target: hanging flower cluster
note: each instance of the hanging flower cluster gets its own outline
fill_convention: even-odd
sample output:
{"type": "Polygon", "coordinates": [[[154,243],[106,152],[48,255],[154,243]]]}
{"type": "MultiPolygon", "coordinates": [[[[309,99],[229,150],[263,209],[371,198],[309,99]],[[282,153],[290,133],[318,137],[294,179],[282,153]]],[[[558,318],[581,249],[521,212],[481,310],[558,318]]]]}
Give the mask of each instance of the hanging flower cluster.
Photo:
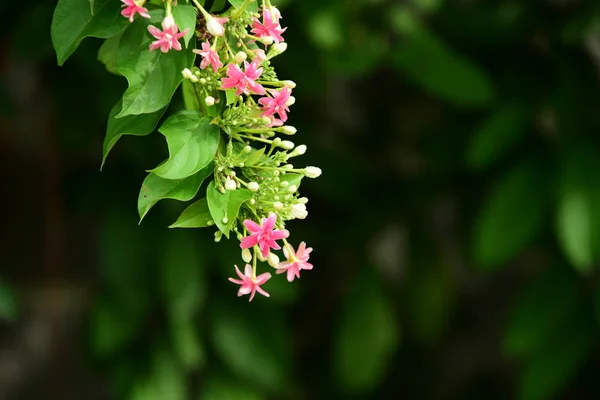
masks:
{"type": "MultiPolygon", "coordinates": [[[[250,294],[250,302],[257,292],[268,297],[268,293],[260,287],[272,277],[268,271],[257,275],[258,261],[267,263],[278,274],[285,273],[289,282],[300,277],[300,271],[313,269],[308,260],[312,250],[303,242],[296,248],[286,240],[290,235],[285,226],[286,220],[307,218],[307,198],[299,196],[298,187],[303,177],[316,178],[322,173],[318,167],[297,168],[291,164],[292,159],[305,153],[306,147],[280,138],[277,134],[292,135],[297,132],[293,126],[286,125],[291,106],[295,102],[292,92],[295,82],[279,79],[269,60],[284,52],[287,47],[283,35],[287,29],[280,26],[281,12],[267,0],[263,0],[256,13],[248,7],[257,0],[247,0],[238,8],[232,8],[223,16],[210,15],[197,1],[193,1],[198,11],[197,37],[199,47],[192,52],[199,56],[199,63],[180,72],[199,96],[200,110],[211,118],[210,124],[218,126],[220,133],[219,141],[225,145],[217,149],[214,159],[214,181],[207,190],[216,189],[217,194],[206,193],[209,216],[205,225],[217,225],[216,242],[231,231],[236,232],[245,264],[244,273],[235,265],[235,271],[239,279],[229,278],[231,282],[239,285],[238,296],[250,294]],[[213,210],[218,202],[211,199],[220,195],[236,203],[235,221],[230,221],[231,213],[213,210]],[[283,261],[275,254],[275,250],[283,250],[283,261]]],[[[165,16],[161,24],[162,30],[150,24],[147,29],[155,39],[149,46],[150,51],[159,50],[163,53],[182,50],[181,40],[188,32],[188,27],[181,32],[172,15],[173,2],[166,0],[165,5],[165,16]]],[[[122,0],[122,15],[132,21],[136,17],[151,18],[142,0],[122,0]]]]}

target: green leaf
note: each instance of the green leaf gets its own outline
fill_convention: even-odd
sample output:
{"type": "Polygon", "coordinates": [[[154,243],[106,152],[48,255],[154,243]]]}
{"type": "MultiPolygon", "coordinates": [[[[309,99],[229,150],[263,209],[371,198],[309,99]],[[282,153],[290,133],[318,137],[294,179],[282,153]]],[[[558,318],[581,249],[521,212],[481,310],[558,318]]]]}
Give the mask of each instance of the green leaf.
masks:
{"type": "Polygon", "coordinates": [[[188,110],[202,110],[199,100],[195,85],[185,78],[182,82],[182,93],[184,101],[185,107],[188,110]]]}
{"type": "Polygon", "coordinates": [[[122,100],[120,100],[112,109],[109,115],[106,134],[103,146],[103,156],[101,166],[102,168],[110,151],[120,138],[124,135],[144,136],[150,134],[155,128],[167,108],[149,114],[137,115],[133,115],[122,118],[114,118],[122,106],[122,100]]]}
{"type": "Polygon", "coordinates": [[[264,400],[267,398],[257,391],[246,385],[240,383],[239,380],[232,379],[221,376],[211,376],[205,382],[201,393],[200,400],[264,400]]]}
{"type": "Polygon", "coordinates": [[[548,184],[553,180],[548,176],[549,172],[543,167],[532,162],[526,162],[518,165],[508,172],[494,189],[475,222],[473,242],[474,256],[477,268],[491,269],[500,267],[531,243],[542,229],[546,215],[549,211],[552,189],[548,184]]]}
{"type": "MultiPolygon", "coordinates": [[[[254,3],[250,3],[246,8],[246,11],[250,11],[250,12],[254,13],[258,12],[258,2],[252,2],[254,3]]],[[[238,9],[242,7],[242,6],[245,2],[245,0],[229,0],[229,3],[233,6],[238,9]]],[[[216,12],[219,9],[215,9],[216,12]]]]}
{"type": "Polygon", "coordinates": [[[211,215],[217,226],[226,237],[229,238],[229,233],[237,217],[240,208],[243,203],[251,199],[253,195],[252,192],[246,189],[237,189],[233,191],[226,191],[223,195],[216,187],[213,179],[210,183],[207,189],[207,199],[208,205],[211,215]]]}
{"type": "Polygon", "coordinates": [[[94,0],[89,0],[90,7],[90,11],[93,16],[94,14],[94,0]]]}
{"type": "Polygon", "coordinates": [[[206,356],[204,348],[198,334],[198,330],[191,322],[174,322],[171,326],[171,332],[173,340],[173,344],[175,352],[182,364],[188,371],[192,371],[202,367],[206,361],[206,356]]]}
{"type": "Polygon", "coordinates": [[[377,386],[384,378],[389,363],[398,345],[400,333],[392,310],[389,303],[385,298],[381,287],[373,277],[372,279],[359,279],[354,291],[347,302],[337,329],[334,351],[334,361],[335,375],[338,383],[346,392],[359,393],[367,392],[377,386]]]}
{"type": "Polygon", "coordinates": [[[185,29],[189,29],[188,33],[183,37],[186,48],[194,35],[196,26],[197,16],[195,7],[188,5],[183,4],[179,4],[172,8],[172,14],[175,21],[178,27],[180,32],[184,31],[185,29]]]}
{"type": "MultiPolygon", "coordinates": [[[[244,157],[242,156],[239,162],[243,162],[247,168],[248,167],[253,166],[259,163],[264,157],[265,147],[263,147],[257,150],[253,150],[244,157]]],[[[242,151],[243,147],[239,150],[242,151]]]]}
{"type": "Polygon", "coordinates": [[[145,179],[142,185],[138,198],[138,212],[140,216],[140,222],[152,207],[159,201],[163,199],[172,199],[180,201],[188,201],[195,197],[204,180],[213,173],[214,165],[211,163],[193,175],[186,178],[173,180],[162,178],[151,172],[145,179]]]}
{"type": "Polygon", "coordinates": [[[171,231],[167,234],[162,256],[160,272],[160,283],[167,310],[171,319],[178,322],[190,322],[199,311],[204,301],[206,290],[202,271],[203,265],[198,245],[189,231],[171,231]]]}
{"type": "Polygon", "coordinates": [[[567,385],[577,374],[585,362],[594,351],[597,334],[590,317],[584,304],[580,304],[578,308],[574,309],[564,323],[553,333],[552,337],[545,341],[535,353],[525,363],[525,368],[521,375],[518,391],[518,400],[543,400],[556,398],[567,385]]]}
{"type": "Polygon", "coordinates": [[[92,311],[90,332],[91,336],[90,345],[95,356],[102,358],[108,358],[120,352],[132,343],[137,336],[142,315],[129,313],[114,300],[100,298],[92,311]]]}
{"type": "Polygon", "coordinates": [[[226,106],[227,106],[234,103],[237,99],[237,97],[235,94],[235,90],[233,89],[227,89],[226,91],[225,89],[226,101],[226,106]]]}
{"type": "Polygon", "coordinates": [[[13,290],[9,285],[4,282],[0,281],[0,320],[13,321],[17,317],[18,313],[18,307],[16,297],[13,290]]]}
{"type": "MultiPolygon", "coordinates": [[[[148,46],[152,42],[152,38],[147,31],[148,20],[144,18],[137,18],[122,36],[117,57],[117,71],[126,77],[129,85],[123,96],[123,108],[115,118],[121,118],[128,115],[135,115],[151,113],[164,108],[169,104],[174,93],[182,80],[181,70],[192,67],[195,56],[191,45],[187,50],[177,51],[172,50],[166,53],[157,50],[148,52],[148,46]]],[[[157,24],[164,18],[164,10],[150,10],[151,22],[157,24]]]]}
{"type": "Polygon", "coordinates": [[[591,210],[592,204],[585,188],[570,187],[563,190],[560,196],[557,214],[557,230],[559,241],[567,257],[573,266],[583,273],[588,273],[592,269],[594,258],[592,244],[591,210]]]}
{"type": "Polygon", "coordinates": [[[172,224],[169,228],[200,228],[210,226],[214,224],[214,222],[208,207],[207,199],[204,198],[193,203],[185,209],[176,222],[172,224]]]}
{"type": "Polygon", "coordinates": [[[120,10],[121,2],[110,0],[97,0],[89,5],[80,0],[59,0],[54,13],[51,28],[52,42],[56,52],[58,65],[62,65],[76,49],[81,41],[86,37],[108,38],[117,35],[128,27],[129,21],[121,15],[120,10]],[[90,6],[93,6],[93,12],[91,12],[90,6]]]}
{"type": "Polygon", "coordinates": [[[119,75],[121,74],[117,71],[117,55],[120,42],[122,35],[120,34],[107,39],[106,39],[99,49],[97,57],[99,61],[103,63],[108,71],[114,74],[119,75]]]}
{"type": "Polygon", "coordinates": [[[285,181],[288,182],[288,187],[294,185],[298,187],[299,188],[304,175],[295,173],[289,173],[289,172],[284,175],[280,175],[279,177],[281,182],[285,181]]]}
{"type": "Polygon", "coordinates": [[[512,103],[501,108],[488,118],[475,132],[467,148],[466,160],[469,167],[475,170],[486,167],[493,163],[501,157],[523,137],[529,128],[531,114],[525,104],[517,103],[512,103]]]}
{"type": "Polygon", "coordinates": [[[183,110],[169,117],[158,130],[166,137],[169,150],[169,159],[151,172],[165,179],[182,179],[194,174],[208,165],[213,160],[217,150],[220,138],[219,127],[210,123],[210,119],[197,110],[183,110]]]}
{"type": "Polygon", "coordinates": [[[463,106],[478,106],[488,104],[495,96],[495,91],[492,83],[486,72],[472,61],[457,52],[431,31],[414,20],[407,21],[407,14],[397,12],[394,16],[394,24],[403,36],[398,46],[390,52],[396,67],[410,79],[427,91],[443,100],[463,106]]]}
{"type": "Polygon", "coordinates": [[[512,356],[527,356],[538,351],[541,345],[549,340],[554,331],[558,331],[563,327],[568,316],[573,310],[578,299],[579,286],[574,274],[566,268],[552,266],[543,271],[542,275],[535,277],[532,283],[519,294],[509,314],[506,331],[503,337],[503,348],[506,353],[512,356]]]}
{"type": "MultiPolygon", "coordinates": [[[[285,330],[285,325],[282,315],[273,310],[267,312],[251,312],[251,308],[256,309],[259,299],[254,299],[252,304],[245,306],[246,313],[238,306],[220,307],[215,310],[211,320],[211,338],[215,351],[226,367],[242,381],[250,382],[268,390],[281,392],[287,388],[290,346],[289,335],[285,330]]],[[[269,291],[267,282],[265,289],[269,291]]]]}

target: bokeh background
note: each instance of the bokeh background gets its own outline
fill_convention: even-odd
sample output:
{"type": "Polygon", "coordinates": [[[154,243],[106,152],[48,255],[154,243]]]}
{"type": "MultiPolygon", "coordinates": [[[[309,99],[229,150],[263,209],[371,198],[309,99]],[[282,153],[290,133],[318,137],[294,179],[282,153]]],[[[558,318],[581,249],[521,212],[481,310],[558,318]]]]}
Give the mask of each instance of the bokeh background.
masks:
{"type": "Polygon", "coordinates": [[[274,61],[280,77],[297,82],[290,122],[299,129],[294,141],[310,149],[297,163],[322,167],[320,179],[303,181],[301,192],[310,198],[308,219],[288,223],[294,239],[312,245],[314,269],[290,285],[280,276],[264,286],[271,296],[248,303],[226,279],[241,260],[237,241],[214,243],[212,230],[168,230],[186,204],[162,200],[138,226],[136,200],[145,172],[168,154],[163,136],[123,137],[99,172],[107,114],[125,88],[125,79],[109,74],[96,57],[101,40],[87,39],[62,68],[57,67],[49,33],[54,1],[1,2],[3,29],[0,51],[0,167],[2,203],[0,216],[0,399],[251,400],[274,399],[599,399],[600,289],[597,269],[600,256],[600,2],[578,0],[404,0],[271,0],[281,7],[289,50],[274,61]]]}

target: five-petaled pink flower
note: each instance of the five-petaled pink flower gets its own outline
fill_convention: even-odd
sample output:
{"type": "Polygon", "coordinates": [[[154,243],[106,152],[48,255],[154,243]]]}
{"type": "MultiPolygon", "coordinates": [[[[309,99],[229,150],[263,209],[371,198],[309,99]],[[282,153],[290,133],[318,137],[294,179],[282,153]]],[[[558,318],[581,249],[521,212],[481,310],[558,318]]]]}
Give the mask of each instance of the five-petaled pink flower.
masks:
{"type": "Polygon", "coordinates": [[[260,38],[270,36],[273,40],[273,41],[278,43],[285,41],[281,34],[288,28],[281,28],[278,19],[273,17],[270,10],[269,11],[266,7],[263,11],[263,24],[256,18],[253,19],[253,29],[250,31],[260,38]]]}
{"type": "Polygon", "coordinates": [[[236,88],[236,97],[243,93],[249,95],[250,93],[262,95],[266,94],[264,87],[254,81],[262,75],[263,68],[257,68],[257,64],[254,60],[250,65],[247,61],[244,61],[244,73],[237,64],[231,63],[228,65],[227,72],[228,77],[223,78],[223,83],[221,87],[223,89],[227,89],[236,88]]]}
{"type": "Polygon", "coordinates": [[[214,72],[216,73],[218,69],[224,65],[220,60],[217,52],[210,47],[210,43],[207,41],[202,43],[202,50],[196,49],[193,50],[194,53],[201,55],[203,59],[200,65],[200,69],[204,69],[211,65],[214,72]]]}
{"type": "Polygon", "coordinates": [[[287,272],[287,279],[290,283],[296,278],[300,278],[300,270],[311,270],[314,266],[307,262],[309,258],[312,248],[306,248],[305,242],[301,242],[296,253],[291,245],[284,246],[283,252],[287,259],[287,260],[280,263],[277,268],[277,274],[287,272]]]}
{"type": "Polygon", "coordinates": [[[270,248],[277,250],[282,248],[275,242],[278,240],[289,237],[289,231],[285,230],[276,230],[274,229],[277,216],[275,213],[270,213],[268,218],[263,218],[260,225],[250,220],[245,220],[243,223],[246,228],[251,234],[241,240],[240,247],[243,249],[252,247],[258,245],[261,252],[262,256],[266,258],[270,252],[270,248]]]}
{"type": "Polygon", "coordinates": [[[250,294],[249,302],[254,298],[256,291],[267,297],[271,296],[259,286],[263,284],[271,277],[271,274],[267,272],[262,274],[257,277],[253,278],[253,267],[246,263],[244,274],[241,273],[241,272],[236,265],[235,268],[236,272],[240,279],[229,278],[228,280],[234,283],[241,285],[238,291],[238,297],[243,295],[250,294]]]}
{"type": "Polygon", "coordinates": [[[163,53],[167,53],[171,48],[178,51],[182,49],[181,45],[178,40],[187,34],[190,28],[186,28],[183,32],[178,33],[178,27],[172,16],[166,16],[162,22],[162,31],[152,25],[148,26],[148,30],[157,40],[151,43],[149,47],[151,51],[161,48],[160,49],[163,53]]]}
{"type": "Polygon", "coordinates": [[[132,23],[136,13],[145,18],[150,18],[147,8],[140,6],[145,3],[145,0],[141,1],[129,0],[121,0],[123,4],[122,7],[124,8],[121,13],[125,17],[129,19],[132,23]]]}
{"type": "Polygon", "coordinates": [[[270,117],[277,113],[283,122],[287,121],[287,115],[286,111],[290,111],[286,104],[289,99],[291,94],[291,90],[287,87],[283,87],[280,91],[275,90],[271,92],[273,95],[273,97],[264,97],[259,99],[258,101],[263,107],[263,112],[260,117],[265,116],[270,117]]]}

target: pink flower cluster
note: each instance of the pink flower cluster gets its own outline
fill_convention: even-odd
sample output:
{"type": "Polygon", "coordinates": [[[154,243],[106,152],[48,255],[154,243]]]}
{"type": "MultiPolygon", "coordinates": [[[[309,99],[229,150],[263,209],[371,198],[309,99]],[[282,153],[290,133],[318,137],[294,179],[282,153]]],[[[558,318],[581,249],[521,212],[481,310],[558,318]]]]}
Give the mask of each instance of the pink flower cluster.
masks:
{"type": "Polygon", "coordinates": [[[133,0],[121,0],[123,4],[121,8],[124,8],[121,13],[124,17],[128,18],[131,23],[137,13],[142,17],[146,18],[150,18],[148,11],[145,7],[142,7],[146,0],[137,1],[133,0]]]}
{"type": "MultiPolygon", "coordinates": [[[[289,231],[282,229],[275,229],[275,225],[277,217],[275,213],[270,213],[268,217],[262,219],[260,225],[253,221],[246,219],[243,223],[250,235],[242,238],[240,245],[241,249],[248,249],[257,246],[263,258],[268,258],[271,249],[280,250],[281,246],[275,241],[289,237],[289,231]]],[[[286,260],[276,265],[277,274],[286,273],[288,282],[292,282],[296,278],[300,278],[300,270],[310,270],[314,267],[308,261],[312,248],[307,248],[305,242],[302,242],[295,252],[291,244],[286,244],[283,249],[286,260]]],[[[257,291],[268,298],[269,294],[260,287],[271,277],[271,273],[264,273],[256,277],[254,269],[247,263],[244,274],[243,275],[235,265],[236,273],[242,280],[237,280],[229,277],[229,281],[241,285],[237,295],[240,296],[251,293],[249,301],[251,301],[257,291]]]]}

